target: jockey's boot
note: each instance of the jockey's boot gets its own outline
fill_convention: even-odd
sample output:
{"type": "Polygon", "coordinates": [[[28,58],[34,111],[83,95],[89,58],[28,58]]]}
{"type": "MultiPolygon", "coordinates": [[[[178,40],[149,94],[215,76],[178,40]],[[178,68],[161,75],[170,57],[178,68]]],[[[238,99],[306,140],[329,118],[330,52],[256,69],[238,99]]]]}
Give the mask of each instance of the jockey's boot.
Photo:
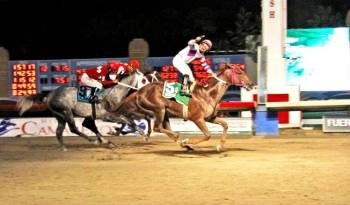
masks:
{"type": "Polygon", "coordinates": [[[93,87],[91,91],[90,97],[89,98],[89,102],[92,103],[99,103],[100,101],[100,100],[97,95],[97,93],[98,93],[100,89],[95,87],[93,87]]]}
{"type": "Polygon", "coordinates": [[[184,75],[183,81],[182,84],[182,90],[180,91],[180,95],[190,97],[192,97],[191,92],[190,94],[189,87],[191,86],[191,82],[189,81],[189,77],[188,75],[184,75]]]}

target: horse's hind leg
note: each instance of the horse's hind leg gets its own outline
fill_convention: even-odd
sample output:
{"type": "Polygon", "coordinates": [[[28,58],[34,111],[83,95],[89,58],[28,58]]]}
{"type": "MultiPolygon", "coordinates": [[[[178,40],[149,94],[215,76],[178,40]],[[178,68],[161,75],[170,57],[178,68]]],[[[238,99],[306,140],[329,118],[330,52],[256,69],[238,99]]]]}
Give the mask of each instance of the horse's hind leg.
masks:
{"type": "MultiPolygon", "coordinates": [[[[165,110],[164,108],[159,110],[157,111],[159,112],[155,113],[155,118],[154,127],[153,131],[158,132],[165,133],[168,137],[172,139],[176,142],[178,142],[179,136],[177,133],[173,132],[170,128],[170,124],[168,120],[167,116],[165,116],[165,110]],[[164,122],[165,119],[168,122],[164,122]]],[[[182,146],[181,143],[180,145],[182,146]]]]}
{"type": "Polygon", "coordinates": [[[64,144],[63,139],[63,132],[65,128],[66,122],[66,121],[59,117],[56,117],[58,124],[56,131],[56,137],[60,145],[60,147],[64,150],[62,151],[67,151],[67,149],[64,144]]]}
{"type": "Polygon", "coordinates": [[[220,141],[220,144],[216,146],[217,151],[219,151],[219,152],[223,150],[224,149],[224,145],[227,139],[227,137],[228,125],[226,121],[222,118],[215,117],[214,119],[209,122],[213,123],[218,124],[222,126],[223,128],[223,134],[220,141]]]}
{"type": "Polygon", "coordinates": [[[98,130],[95,123],[95,122],[96,121],[89,117],[85,117],[83,122],[82,125],[83,126],[87,128],[96,134],[97,140],[97,144],[101,144],[102,143],[107,144],[111,147],[115,147],[115,145],[110,141],[104,138],[103,137],[101,133],[98,130]]]}
{"type": "Polygon", "coordinates": [[[147,122],[148,127],[147,138],[144,140],[148,141],[150,137],[152,130],[151,123],[151,119],[149,117],[145,117],[145,118],[147,122]]]}
{"type": "Polygon", "coordinates": [[[82,137],[90,142],[94,141],[94,140],[89,138],[88,136],[83,133],[79,131],[75,124],[73,113],[72,114],[71,110],[64,110],[63,113],[65,116],[71,132],[78,135],[78,136],[82,137]]]}

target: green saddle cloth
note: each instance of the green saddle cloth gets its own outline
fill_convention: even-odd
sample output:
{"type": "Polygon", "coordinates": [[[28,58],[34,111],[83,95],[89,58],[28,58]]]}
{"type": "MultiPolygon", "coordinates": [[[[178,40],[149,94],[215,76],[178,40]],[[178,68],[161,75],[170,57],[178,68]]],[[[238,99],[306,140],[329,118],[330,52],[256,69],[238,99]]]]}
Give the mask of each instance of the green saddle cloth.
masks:
{"type": "Polygon", "coordinates": [[[174,82],[166,82],[164,83],[163,94],[162,92],[163,97],[168,98],[174,98],[176,101],[177,102],[186,106],[190,105],[189,104],[190,99],[188,96],[184,96],[180,95],[180,91],[181,91],[182,84],[174,82]]]}

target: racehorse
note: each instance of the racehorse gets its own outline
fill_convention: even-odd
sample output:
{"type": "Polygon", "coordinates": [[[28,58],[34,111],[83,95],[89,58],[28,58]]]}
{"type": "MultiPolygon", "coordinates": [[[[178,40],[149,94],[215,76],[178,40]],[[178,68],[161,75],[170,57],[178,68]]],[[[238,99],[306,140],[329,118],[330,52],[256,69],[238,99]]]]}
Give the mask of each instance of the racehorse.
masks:
{"type": "Polygon", "coordinates": [[[193,150],[191,146],[210,139],[211,135],[207,127],[206,122],[209,122],[221,125],[223,128],[223,134],[220,141],[220,144],[216,146],[217,150],[219,151],[223,150],[227,137],[228,126],[225,120],[216,116],[218,105],[221,99],[230,85],[234,85],[242,87],[248,90],[252,89],[254,85],[249,78],[243,68],[229,64],[220,64],[218,73],[209,77],[209,78],[205,86],[197,85],[195,86],[192,92],[192,97],[189,102],[188,111],[183,105],[178,103],[171,99],[166,98],[162,96],[164,86],[164,82],[158,82],[147,85],[142,88],[137,92],[129,96],[123,100],[121,105],[113,114],[117,115],[122,114],[127,117],[139,114],[149,116],[155,116],[154,131],[164,133],[167,135],[181,146],[189,151],[193,150]],[[188,138],[181,140],[178,134],[171,130],[169,119],[169,114],[173,116],[191,120],[197,125],[199,129],[203,132],[204,136],[190,139],[188,138]]]}
{"type": "MultiPolygon", "coordinates": [[[[114,147],[114,145],[111,141],[104,139],[96,127],[94,119],[92,116],[92,108],[91,104],[84,102],[79,102],[77,99],[77,87],[60,87],[52,91],[44,98],[41,96],[33,96],[23,97],[19,99],[17,106],[20,110],[20,115],[21,115],[32,107],[34,101],[40,101],[46,103],[51,112],[57,120],[58,124],[56,131],[56,136],[60,145],[65,152],[67,150],[63,141],[63,132],[67,122],[71,132],[90,141],[94,141],[85,134],[79,131],[74,120],[74,116],[85,117],[82,125],[96,134],[97,139],[96,143],[107,143],[110,147],[114,147]]],[[[131,88],[135,88],[139,74],[138,73],[134,73],[129,76],[121,80],[121,82],[110,88],[104,90],[101,94],[101,103],[96,103],[95,110],[96,119],[100,119],[108,121],[121,122],[130,124],[143,135],[143,131],[139,130],[135,123],[121,116],[114,118],[109,113],[110,110],[114,110],[119,106],[121,101],[128,93],[131,88]]]]}

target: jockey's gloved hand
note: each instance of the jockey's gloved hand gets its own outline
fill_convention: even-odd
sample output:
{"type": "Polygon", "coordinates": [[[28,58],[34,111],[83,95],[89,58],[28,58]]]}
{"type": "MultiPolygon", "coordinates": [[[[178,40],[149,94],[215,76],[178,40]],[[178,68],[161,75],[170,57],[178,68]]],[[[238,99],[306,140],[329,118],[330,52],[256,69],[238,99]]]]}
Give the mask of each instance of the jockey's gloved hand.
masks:
{"type": "Polygon", "coordinates": [[[195,39],[195,40],[197,43],[201,41],[205,36],[206,35],[200,35],[202,36],[197,36],[195,39]]]}

